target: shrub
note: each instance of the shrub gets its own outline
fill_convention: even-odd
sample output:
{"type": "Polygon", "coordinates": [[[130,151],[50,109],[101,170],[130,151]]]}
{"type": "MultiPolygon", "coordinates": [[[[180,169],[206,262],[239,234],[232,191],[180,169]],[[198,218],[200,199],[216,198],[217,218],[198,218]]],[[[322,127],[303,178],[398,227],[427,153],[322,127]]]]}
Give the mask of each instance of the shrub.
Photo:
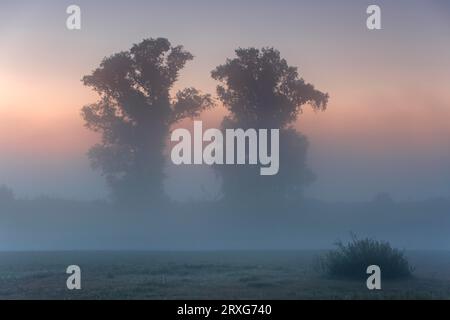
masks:
{"type": "Polygon", "coordinates": [[[373,265],[377,265],[381,268],[382,277],[386,279],[404,278],[412,276],[413,270],[403,252],[397,249],[392,248],[388,242],[382,242],[368,238],[360,240],[356,236],[352,235],[352,239],[349,243],[345,244],[340,241],[336,243],[337,249],[329,252],[320,259],[320,266],[323,271],[330,276],[362,279],[368,276],[366,272],[368,266],[373,265]]]}

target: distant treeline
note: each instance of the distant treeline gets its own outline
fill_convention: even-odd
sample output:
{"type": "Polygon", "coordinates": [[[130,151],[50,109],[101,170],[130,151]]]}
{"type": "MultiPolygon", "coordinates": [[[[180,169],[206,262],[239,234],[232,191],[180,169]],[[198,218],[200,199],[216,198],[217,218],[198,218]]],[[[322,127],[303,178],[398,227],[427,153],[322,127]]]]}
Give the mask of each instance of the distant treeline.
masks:
{"type": "Polygon", "coordinates": [[[0,250],[62,249],[138,249],[142,250],[171,249],[308,249],[329,248],[335,241],[346,238],[351,231],[360,236],[367,236],[391,241],[396,247],[418,249],[450,249],[448,234],[450,227],[450,199],[433,199],[421,201],[397,202],[382,197],[366,202],[328,202],[310,199],[291,200],[275,204],[230,206],[226,201],[187,203],[170,202],[146,209],[134,210],[116,206],[106,201],[82,202],[42,197],[28,200],[2,196],[0,202],[0,250]]]}

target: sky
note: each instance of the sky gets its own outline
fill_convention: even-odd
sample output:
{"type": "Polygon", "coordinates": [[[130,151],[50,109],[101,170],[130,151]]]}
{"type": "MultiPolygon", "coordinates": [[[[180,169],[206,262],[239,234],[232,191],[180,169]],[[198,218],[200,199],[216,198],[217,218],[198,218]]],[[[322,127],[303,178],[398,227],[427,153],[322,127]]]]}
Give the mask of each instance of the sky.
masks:
{"type": "MultiPolygon", "coordinates": [[[[291,65],[297,66],[302,77],[320,90],[331,94],[326,112],[313,112],[306,106],[295,127],[308,137],[310,144],[308,163],[317,176],[317,181],[306,190],[307,196],[336,201],[358,201],[371,199],[378,192],[389,192],[395,199],[406,200],[450,196],[450,4],[446,0],[388,1],[289,1],[210,1],[108,1],[104,0],[76,1],[18,1],[2,0],[0,4],[0,147],[0,184],[10,185],[21,198],[48,195],[74,199],[98,199],[108,194],[103,179],[90,168],[86,153],[99,137],[84,128],[80,113],[81,106],[97,101],[96,94],[81,84],[81,78],[96,68],[104,57],[127,49],[147,37],[167,37],[174,45],[181,44],[196,57],[183,71],[175,89],[192,86],[213,95],[217,84],[210,76],[211,70],[233,56],[235,48],[274,46],[291,65]],[[70,31],[65,28],[66,9],[69,4],[78,4],[82,11],[82,30],[70,31]],[[366,28],[366,9],[369,4],[378,4],[382,11],[382,30],[370,31],[366,28]]],[[[210,169],[202,167],[185,170],[168,166],[166,187],[169,193],[182,200],[197,197],[202,185],[217,188],[210,169]],[[192,185],[193,175],[197,185],[192,185]]],[[[219,107],[202,115],[211,125],[218,125],[226,111],[219,107]]]]}

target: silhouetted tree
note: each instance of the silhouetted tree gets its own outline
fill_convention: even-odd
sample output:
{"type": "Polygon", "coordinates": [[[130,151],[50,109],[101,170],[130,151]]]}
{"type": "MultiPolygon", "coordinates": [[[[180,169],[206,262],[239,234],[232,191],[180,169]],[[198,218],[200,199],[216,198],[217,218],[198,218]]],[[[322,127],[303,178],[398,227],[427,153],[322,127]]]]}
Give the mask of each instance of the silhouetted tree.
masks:
{"type": "Polygon", "coordinates": [[[255,48],[236,50],[236,57],[227,61],[212,71],[212,77],[222,83],[217,88],[218,96],[230,113],[222,123],[223,129],[230,128],[253,128],[280,129],[280,170],[277,176],[259,176],[259,168],[246,166],[218,167],[222,177],[224,196],[231,200],[254,202],[277,199],[288,196],[295,197],[299,195],[303,186],[311,182],[314,177],[311,171],[306,167],[306,154],[308,143],[306,138],[291,127],[305,104],[309,104],[316,110],[325,110],[329,96],[315,89],[313,85],[306,83],[299,75],[296,67],[289,66],[286,61],[280,57],[280,52],[272,48],[264,48],[260,50],[255,48]]]}
{"type": "Polygon", "coordinates": [[[184,89],[171,98],[170,91],[177,80],[180,71],[193,56],[181,46],[173,47],[167,39],[160,38],[156,39],[147,39],[135,45],[128,51],[118,53],[104,59],[98,68],[83,79],[85,85],[93,88],[101,97],[97,103],[83,107],[82,112],[86,127],[103,135],[101,142],[88,151],[93,167],[101,170],[112,190],[115,199],[123,203],[147,203],[163,198],[164,158],[163,153],[170,126],[182,119],[196,116],[203,110],[213,105],[210,95],[203,95],[197,90],[193,88],[184,89]]]}

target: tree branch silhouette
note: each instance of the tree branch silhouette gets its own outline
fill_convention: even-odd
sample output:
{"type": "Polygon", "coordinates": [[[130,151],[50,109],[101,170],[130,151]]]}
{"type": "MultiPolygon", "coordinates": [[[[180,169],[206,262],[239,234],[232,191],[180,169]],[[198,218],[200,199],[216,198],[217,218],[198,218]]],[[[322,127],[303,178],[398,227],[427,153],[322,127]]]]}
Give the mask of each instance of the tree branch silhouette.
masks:
{"type": "Polygon", "coordinates": [[[300,76],[296,67],[289,66],[286,60],[282,58],[279,51],[273,48],[264,48],[260,49],[252,48],[245,49],[240,48],[235,51],[236,57],[227,61],[212,71],[212,78],[220,82],[217,88],[218,97],[230,113],[222,123],[222,128],[241,128],[280,129],[280,170],[278,175],[270,177],[260,177],[255,168],[238,166],[230,167],[216,167],[223,179],[223,191],[226,198],[231,202],[240,203],[248,203],[275,202],[286,197],[298,197],[302,191],[302,187],[312,182],[315,177],[306,165],[306,156],[308,145],[306,137],[296,131],[292,125],[297,119],[304,105],[309,104],[313,109],[322,111],[326,109],[328,103],[329,95],[318,90],[311,84],[305,82],[300,76]]]}
{"type": "Polygon", "coordinates": [[[118,53],[104,59],[98,68],[82,79],[83,83],[97,92],[100,97],[98,102],[84,107],[81,112],[87,128],[101,134],[101,142],[93,147],[88,153],[94,168],[101,170],[111,188],[114,199],[122,203],[131,204],[151,203],[163,199],[164,159],[163,153],[170,126],[184,118],[197,116],[204,110],[214,105],[210,95],[204,95],[194,88],[183,89],[171,98],[170,91],[177,80],[180,72],[188,61],[193,60],[193,55],[180,46],[173,47],[166,38],[145,39],[127,51],[118,53]]]}

